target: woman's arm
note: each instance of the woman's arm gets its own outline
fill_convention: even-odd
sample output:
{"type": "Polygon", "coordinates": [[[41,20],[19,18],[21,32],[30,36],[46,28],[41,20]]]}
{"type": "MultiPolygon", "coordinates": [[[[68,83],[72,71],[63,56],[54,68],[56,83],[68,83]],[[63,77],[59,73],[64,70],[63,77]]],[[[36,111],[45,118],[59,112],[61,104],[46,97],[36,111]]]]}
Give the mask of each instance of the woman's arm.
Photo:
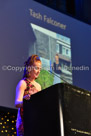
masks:
{"type": "Polygon", "coordinates": [[[17,108],[23,107],[23,101],[24,91],[26,88],[26,82],[24,80],[20,80],[20,81],[17,86],[16,88],[16,92],[15,105],[17,108]]]}

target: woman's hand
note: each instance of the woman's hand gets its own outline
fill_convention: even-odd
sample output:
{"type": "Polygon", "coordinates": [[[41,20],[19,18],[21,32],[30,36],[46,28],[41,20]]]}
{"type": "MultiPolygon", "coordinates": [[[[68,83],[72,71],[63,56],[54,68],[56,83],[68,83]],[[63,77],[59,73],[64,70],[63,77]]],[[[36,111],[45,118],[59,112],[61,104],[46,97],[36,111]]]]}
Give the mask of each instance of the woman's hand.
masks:
{"type": "Polygon", "coordinates": [[[28,100],[29,100],[31,96],[32,95],[36,93],[37,93],[37,89],[35,88],[31,88],[28,93],[29,94],[27,94],[22,98],[28,100]]]}
{"type": "Polygon", "coordinates": [[[26,95],[23,97],[23,99],[30,100],[31,94],[30,93],[26,95]]]}

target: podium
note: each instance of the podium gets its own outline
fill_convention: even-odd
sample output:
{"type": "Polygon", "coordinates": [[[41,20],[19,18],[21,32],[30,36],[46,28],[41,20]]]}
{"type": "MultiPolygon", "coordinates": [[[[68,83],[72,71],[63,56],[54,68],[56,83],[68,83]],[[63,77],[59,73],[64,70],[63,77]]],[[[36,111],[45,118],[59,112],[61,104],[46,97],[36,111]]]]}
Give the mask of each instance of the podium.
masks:
{"type": "Polygon", "coordinates": [[[82,135],[85,136],[87,131],[87,133],[90,133],[91,123],[91,118],[90,120],[91,112],[91,93],[88,91],[69,84],[61,83],[60,83],[49,87],[31,96],[30,100],[24,100],[24,105],[23,103],[24,109],[24,136],[75,136],[80,136],[82,132],[82,135]]]}

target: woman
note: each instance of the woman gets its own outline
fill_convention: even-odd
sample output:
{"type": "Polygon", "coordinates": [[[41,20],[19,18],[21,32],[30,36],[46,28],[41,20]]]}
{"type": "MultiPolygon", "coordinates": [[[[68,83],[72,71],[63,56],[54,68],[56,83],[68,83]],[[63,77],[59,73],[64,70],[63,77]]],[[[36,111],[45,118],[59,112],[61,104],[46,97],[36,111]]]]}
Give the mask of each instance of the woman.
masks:
{"type": "Polygon", "coordinates": [[[54,80],[53,84],[61,83],[61,76],[60,78],[61,72],[61,66],[59,62],[59,55],[57,53],[55,56],[55,62],[53,64],[53,71],[55,72],[54,79],[54,80]]]}
{"type": "Polygon", "coordinates": [[[32,94],[34,94],[40,91],[41,91],[41,86],[34,80],[37,78],[38,78],[40,72],[41,66],[41,61],[38,56],[39,55],[32,55],[32,57],[31,55],[25,63],[25,67],[23,79],[20,80],[16,88],[16,92],[15,105],[18,109],[17,120],[16,122],[17,136],[23,136],[24,134],[23,119],[23,99],[29,100],[32,94]]]}

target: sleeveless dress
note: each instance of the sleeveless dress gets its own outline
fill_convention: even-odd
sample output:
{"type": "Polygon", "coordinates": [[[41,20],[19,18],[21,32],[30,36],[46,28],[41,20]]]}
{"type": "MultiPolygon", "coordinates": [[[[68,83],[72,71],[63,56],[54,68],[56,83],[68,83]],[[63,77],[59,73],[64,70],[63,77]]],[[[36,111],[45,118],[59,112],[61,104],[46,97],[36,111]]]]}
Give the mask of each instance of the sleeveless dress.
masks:
{"type": "MultiPolygon", "coordinates": [[[[24,132],[23,121],[23,106],[22,108],[18,108],[18,112],[17,117],[16,124],[17,136],[24,136],[24,132]]],[[[22,79],[26,82],[27,86],[27,87],[24,92],[24,96],[28,94],[29,92],[29,90],[34,92],[32,93],[34,94],[38,92],[38,91],[34,85],[29,81],[28,82],[27,78],[22,79]],[[32,91],[31,89],[32,87],[32,91]]],[[[30,97],[30,99],[31,99],[31,98],[30,97]]]]}

